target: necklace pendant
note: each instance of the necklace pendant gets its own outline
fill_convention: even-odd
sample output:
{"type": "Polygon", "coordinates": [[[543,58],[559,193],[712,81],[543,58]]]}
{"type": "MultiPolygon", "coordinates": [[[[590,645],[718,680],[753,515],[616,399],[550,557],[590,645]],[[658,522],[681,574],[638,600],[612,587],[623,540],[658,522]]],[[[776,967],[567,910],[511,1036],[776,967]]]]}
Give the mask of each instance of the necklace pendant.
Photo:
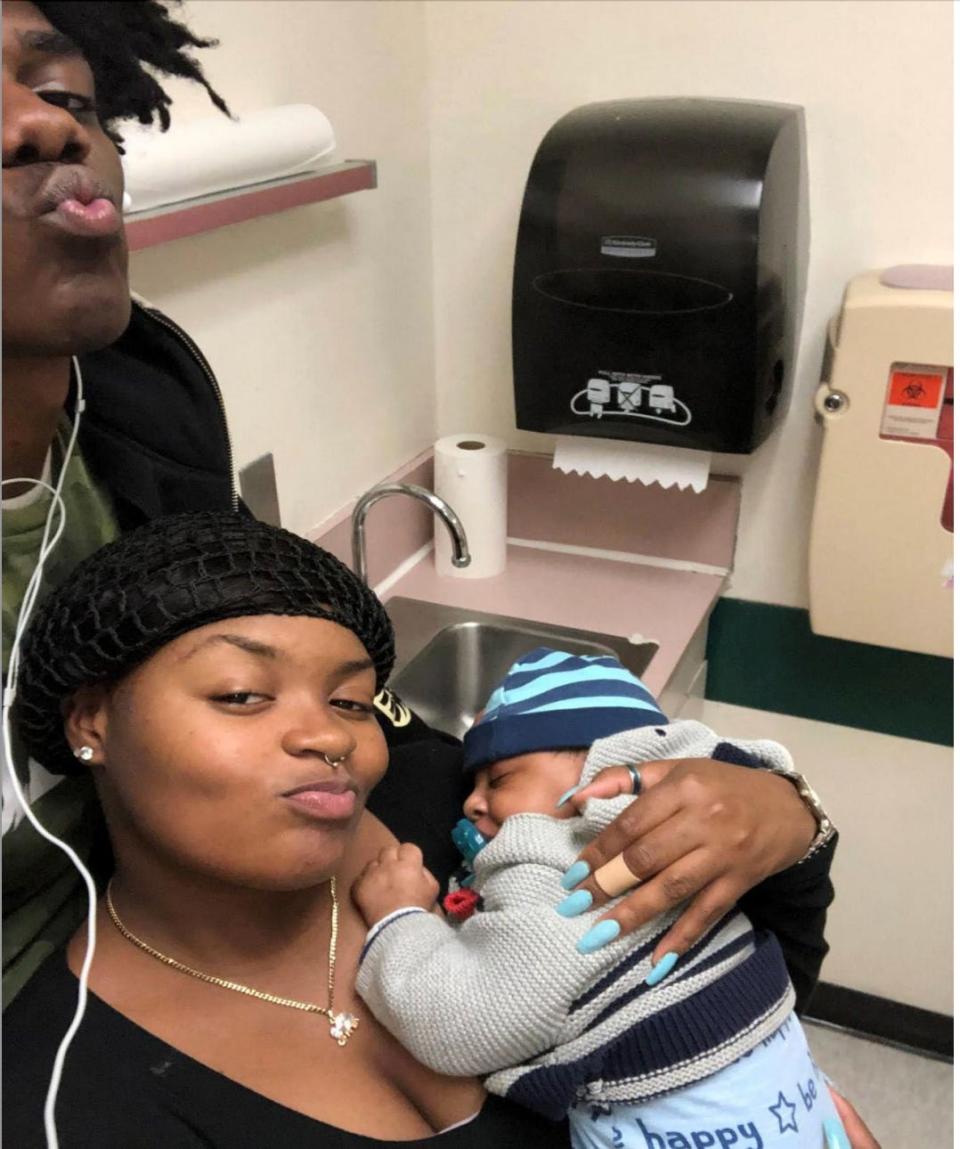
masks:
{"type": "Polygon", "coordinates": [[[356,1029],[360,1020],[352,1014],[341,1012],[330,1017],[330,1036],[336,1040],[338,1045],[343,1047],[356,1029]]]}

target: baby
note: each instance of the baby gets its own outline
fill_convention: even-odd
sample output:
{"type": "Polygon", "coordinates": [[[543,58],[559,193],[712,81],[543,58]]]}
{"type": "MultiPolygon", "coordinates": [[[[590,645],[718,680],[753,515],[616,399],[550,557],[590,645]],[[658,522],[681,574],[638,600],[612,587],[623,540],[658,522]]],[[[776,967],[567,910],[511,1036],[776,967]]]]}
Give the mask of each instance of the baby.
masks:
{"type": "Polygon", "coordinates": [[[651,954],[681,909],[661,915],[630,935],[592,925],[609,907],[592,911],[588,933],[577,916],[589,903],[589,891],[566,896],[563,879],[583,848],[633,800],[634,775],[625,763],[709,756],[758,768],[791,769],[790,757],[775,742],[723,742],[700,722],[669,723],[646,688],[612,657],[586,658],[541,648],[515,662],[465,739],[465,768],[476,780],[463,811],[489,841],[473,859],[475,889],[484,909],[456,928],[433,913],[438,888],[409,844],[386,850],[363,872],[353,891],[370,929],[360,962],[356,987],[379,1020],[422,1062],[443,1074],[484,1075],[486,1088],[557,1120],[569,1115],[572,1145],[580,1149],[759,1149],[784,1144],[796,1149],[822,1149],[826,1129],[830,1145],[848,1145],[822,1075],[813,1061],[793,1007],[794,993],[776,940],[733,909],[673,965],[651,966],[651,954]],[[593,781],[618,777],[619,798],[586,800],[580,812],[569,801],[571,792],[593,781]]]}

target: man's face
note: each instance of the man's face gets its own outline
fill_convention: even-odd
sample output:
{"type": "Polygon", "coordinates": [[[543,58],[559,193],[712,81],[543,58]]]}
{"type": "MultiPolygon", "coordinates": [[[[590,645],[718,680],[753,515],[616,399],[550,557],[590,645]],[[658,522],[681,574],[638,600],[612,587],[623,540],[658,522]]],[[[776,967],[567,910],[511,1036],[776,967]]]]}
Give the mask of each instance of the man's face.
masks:
{"type": "Polygon", "coordinates": [[[3,9],[3,344],[5,355],[43,357],[71,355],[103,347],[120,337],[129,320],[130,303],[127,279],[127,252],[120,211],[124,179],[118,153],[97,118],[93,75],[86,61],[67,38],[55,30],[31,3],[4,0],[3,9]]]}

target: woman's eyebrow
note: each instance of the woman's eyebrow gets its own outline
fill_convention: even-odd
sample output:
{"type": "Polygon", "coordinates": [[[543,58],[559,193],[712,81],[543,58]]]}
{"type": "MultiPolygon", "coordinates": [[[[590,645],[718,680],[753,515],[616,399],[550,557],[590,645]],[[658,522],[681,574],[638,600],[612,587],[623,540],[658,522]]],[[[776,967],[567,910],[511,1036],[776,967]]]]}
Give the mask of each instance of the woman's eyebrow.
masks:
{"type": "MultiPolygon", "coordinates": [[[[216,643],[226,643],[255,656],[273,660],[283,657],[283,652],[278,648],[243,635],[227,633],[218,633],[205,638],[180,658],[180,662],[187,661],[202,650],[216,643]]],[[[339,680],[344,680],[373,668],[375,664],[370,657],[348,660],[340,663],[334,668],[333,676],[339,680]]]]}
{"type": "Polygon", "coordinates": [[[71,58],[83,57],[83,53],[76,43],[68,36],[56,30],[26,30],[18,33],[18,37],[21,47],[25,50],[48,56],[71,58]]]}
{"type": "Polygon", "coordinates": [[[336,677],[343,679],[348,678],[375,667],[372,659],[368,658],[362,658],[364,659],[350,660],[338,665],[335,671],[336,677]]]}
{"type": "Polygon", "coordinates": [[[280,653],[277,648],[242,635],[225,633],[218,633],[202,640],[188,652],[181,656],[179,661],[183,662],[188,660],[205,648],[213,644],[221,642],[229,644],[255,656],[271,659],[276,659],[280,653]]]}

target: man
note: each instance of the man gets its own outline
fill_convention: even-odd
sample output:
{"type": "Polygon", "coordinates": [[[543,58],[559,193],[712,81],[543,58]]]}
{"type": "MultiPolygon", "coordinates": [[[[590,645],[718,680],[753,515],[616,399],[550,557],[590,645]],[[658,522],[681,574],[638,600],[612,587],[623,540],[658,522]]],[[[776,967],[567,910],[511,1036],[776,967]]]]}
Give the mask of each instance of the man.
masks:
{"type": "MultiPolygon", "coordinates": [[[[6,669],[25,588],[37,561],[51,494],[28,480],[57,478],[63,465],[81,373],[85,398],[77,444],[62,477],[66,527],[45,571],[44,586],[60,582],[81,559],[123,531],[160,514],[186,509],[235,507],[230,449],[219,391],[203,357],[169,320],[131,302],[127,279],[127,254],[120,210],[123,180],[113,123],[120,118],[169,121],[166,96],[143,62],[163,73],[189,76],[206,86],[218,108],[227,110],[183,47],[207,45],[172,20],[161,4],[6,3],[3,10],[3,665],[6,669]]],[[[65,856],[42,843],[27,824],[10,829],[20,813],[4,770],[4,1000],[8,1000],[44,956],[68,937],[82,912],[75,875],[65,856]]],[[[35,763],[29,771],[17,754],[21,780],[39,818],[89,859],[98,836],[90,786],[71,782],[58,785],[35,763]]]]}
{"type": "MultiPolygon", "coordinates": [[[[203,85],[218,108],[228,110],[184,48],[213,44],[194,36],[155,0],[132,3],[5,3],[3,9],[3,334],[4,348],[3,429],[3,665],[5,670],[25,589],[37,561],[51,495],[31,481],[61,474],[81,377],[84,400],[76,448],[67,461],[64,478],[65,530],[44,571],[44,587],[63,581],[79,561],[120,533],[161,515],[186,510],[241,509],[233,485],[233,463],[221,395],[213,373],[195,344],[169,318],[130,299],[125,241],[120,210],[123,186],[116,122],[131,118],[167,126],[169,98],[149,71],[188,77],[203,85]]],[[[84,915],[85,897],[66,855],[43,842],[25,822],[4,769],[4,891],[3,998],[6,1005],[46,956],[68,938],[84,915]]],[[[371,807],[400,837],[416,839],[437,872],[451,872],[458,857],[445,827],[428,818],[403,781],[405,764],[416,765],[418,782],[431,788],[440,810],[460,808],[459,744],[413,720],[399,728],[380,713],[395,767],[371,807]]],[[[22,784],[40,822],[69,842],[98,873],[109,873],[109,856],[93,791],[86,778],[59,780],[15,753],[22,784]]]]}

